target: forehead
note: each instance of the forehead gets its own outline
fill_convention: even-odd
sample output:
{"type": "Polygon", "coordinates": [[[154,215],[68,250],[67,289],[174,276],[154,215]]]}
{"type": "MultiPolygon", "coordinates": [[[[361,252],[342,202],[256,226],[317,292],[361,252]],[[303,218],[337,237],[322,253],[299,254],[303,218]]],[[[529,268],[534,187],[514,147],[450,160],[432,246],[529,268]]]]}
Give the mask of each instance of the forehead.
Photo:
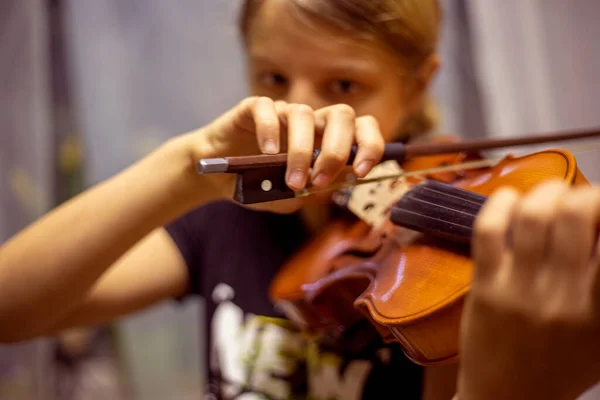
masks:
{"type": "Polygon", "coordinates": [[[316,70],[331,69],[382,73],[386,70],[399,67],[399,61],[396,54],[375,41],[362,38],[331,28],[300,14],[297,8],[288,0],[266,0],[257,13],[251,25],[248,40],[248,52],[251,60],[278,63],[284,63],[286,67],[291,69],[316,70]]]}

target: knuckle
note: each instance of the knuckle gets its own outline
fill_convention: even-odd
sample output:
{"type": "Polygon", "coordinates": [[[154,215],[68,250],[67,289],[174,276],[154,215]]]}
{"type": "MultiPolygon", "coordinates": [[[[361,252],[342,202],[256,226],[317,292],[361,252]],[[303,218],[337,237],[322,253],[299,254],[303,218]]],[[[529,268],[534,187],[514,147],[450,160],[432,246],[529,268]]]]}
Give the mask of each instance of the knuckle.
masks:
{"type": "Polygon", "coordinates": [[[365,115],[358,118],[358,120],[361,121],[361,122],[369,125],[378,126],[378,121],[374,116],[370,115],[365,115]]]}
{"type": "Polygon", "coordinates": [[[254,104],[258,107],[269,107],[273,105],[274,103],[272,99],[268,97],[262,96],[258,97],[256,97],[255,102],[254,104]]]}
{"type": "Polygon", "coordinates": [[[297,148],[291,152],[290,153],[290,157],[292,157],[295,163],[309,163],[312,156],[312,150],[308,148],[304,148],[300,147],[302,148],[297,148]]]}
{"type": "Polygon", "coordinates": [[[590,317],[589,309],[586,302],[579,301],[580,299],[574,298],[572,290],[564,286],[557,288],[552,288],[553,296],[547,297],[545,301],[538,306],[538,324],[557,332],[590,322],[589,315],[590,317]]]}
{"type": "Polygon", "coordinates": [[[288,105],[288,103],[282,100],[278,100],[274,102],[275,107],[282,108],[287,107],[288,105]]]}
{"type": "Polygon", "coordinates": [[[559,204],[557,211],[558,216],[561,220],[573,222],[585,222],[586,218],[585,209],[580,202],[575,199],[571,197],[567,197],[566,199],[559,204]]]}
{"type": "Polygon", "coordinates": [[[324,153],[324,158],[326,159],[329,164],[333,164],[337,165],[345,163],[348,157],[347,155],[341,152],[337,151],[332,151],[325,154],[324,153]]]}
{"type": "Polygon", "coordinates": [[[268,103],[273,103],[273,100],[270,98],[266,96],[256,96],[256,99],[261,102],[268,103]]]}
{"type": "Polygon", "coordinates": [[[518,191],[514,188],[511,186],[501,186],[489,197],[492,198],[505,200],[512,199],[521,199],[522,197],[518,191]]]}
{"type": "Polygon", "coordinates": [[[552,215],[550,211],[539,207],[538,205],[524,202],[519,210],[517,218],[517,223],[523,226],[525,230],[536,230],[542,228],[546,226],[552,215]]]}
{"type": "Polygon", "coordinates": [[[257,103],[257,102],[259,98],[258,96],[249,96],[251,97],[247,97],[240,102],[239,105],[243,108],[250,108],[257,103]]]}
{"type": "Polygon", "coordinates": [[[304,104],[290,104],[289,107],[290,112],[302,115],[306,115],[311,114],[313,113],[313,109],[309,106],[304,104]]]}
{"type": "Polygon", "coordinates": [[[346,104],[339,104],[337,105],[336,105],[332,108],[331,112],[336,114],[340,116],[354,119],[355,117],[355,113],[354,109],[350,106],[346,104]]]}
{"type": "Polygon", "coordinates": [[[374,153],[381,154],[384,152],[385,148],[385,142],[382,140],[378,140],[378,138],[373,138],[369,140],[365,140],[363,143],[360,143],[364,149],[374,153]]]}
{"type": "Polygon", "coordinates": [[[500,238],[504,235],[504,231],[501,225],[494,219],[487,217],[482,217],[475,220],[473,231],[474,239],[478,241],[489,241],[496,240],[500,238]]]}
{"type": "Polygon", "coordinates": [[[496,285],[492,284],[481,287],[472,289],[470,302],[471,301],[473,309],[481,313],[496,315],[499,318],[503,320],[518,320],[527,321],[528,317],[528,310],[521,304],[517,301],[514,301],[511,297],[506,295],[506,291],[496,285]]]}
{"type": "Polygon", "coordinates": [[[367,114],[360,117],[358,119],[366,123],[372,124],[376,124],[378,123],[377,118],[376,118],[370,114],[367,114]]]}
{"type": "Polygon", "coordinates": [[[259,107],[265,110],[270,110],[268,111],[274,110],[274,102],[271,98],[262,96],[263,97],[258,97],[256,100],[256,107],[259,107]]]}

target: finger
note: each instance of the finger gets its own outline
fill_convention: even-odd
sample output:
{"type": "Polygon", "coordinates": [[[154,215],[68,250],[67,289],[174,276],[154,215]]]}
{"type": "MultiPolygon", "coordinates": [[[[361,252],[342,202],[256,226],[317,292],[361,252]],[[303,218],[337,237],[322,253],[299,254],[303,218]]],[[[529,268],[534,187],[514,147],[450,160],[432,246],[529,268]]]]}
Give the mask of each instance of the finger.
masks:
{"type": "Polygon", "coordinates": [[[280,147],[280,123],[273,100],[267,97],[258,97],[252,102],[250,107],[255,126],[256,134],[260,150],[264,153],[271,154],[278,154],[280,147]]]}
{"type": "Polygon", "coordinates": [[[289,103],[286,102],[281,100],[279,100],[274,102],[275,109],[280,121],[281,125],[283,125],[283,126],[287,125],[287,115],[289,103]]]}
{"type": "Polygon", "coordinates": [[[287,106],[290,104],[283,100],[278,100],[274,102],[276,110],[277,110],[279,114],[281,114],[282,117],[286,117],[285,112],[287,110],[287,106]]]}
{"type": "Polygon", "coordinates": [[[276,112],[279,118],[280,126],[280,151],[287,152],[288,144],[288,124],[287,117],[288,105],[290,104],[282,100],[279,100],[274,102],[276,112]]]}
{"type": "Polygon", "coordinates": [[[504,259],[506,251],[507,234],[514,210],[520,197],[519,193],[515,190],[511,188],[500,188],[486,200],[474,222],[472,245],[472,253],[475,267],[474,276],[474,281],[490,279],[500,267],[504,259]]]}
{"type": "Polygon", "coordinates": [[[569,186],[561,181],[550,181],[538,185],[527,194],[517,208],[513,222],[512,239],[512,248],[514,259],[515,273],[522,274],[532,277],[542,265],[544,259],[547,254],[550,241],[550,229],[557,207],[569,186]]]}
{"type": "Polygon", "coordinates": [[[325,128],[322,140],[322,144],[320,153],[313,167],[312,182],[315,187],[325,187],[336,177],[347,164],[355,137],[355,115],[354,111],[350,106],[344,105],[335,105],[315,112],[316,118],[321,122],[325,118],[325,128]]]}
{"type": "Polygon", "coordinates": [[[587,292],[587,297],[591,302],[592,310],[594,310],[594,315],[600,316],[600,240],[596,234],[595,245],[595,252],[587,274],[589,278],[587,279],[588,285],[585,289],[587,292]]]}
{"type": "Polygon", "coordinates": [[[358,146],[358,150],[353,165],[354,170],[359,178],[364,178],[371,170],[382,158],[385,146],[385,142],[381,133],[377,120],[371,116],[362,116],[356,120],[356,139],[358,146]]]}
{"type": "Polygon", "coordinates": [[[564,283],[571,282],[578,287],[586,276],[590,260],[595,250],[595,244],[597,232],[597,223],[600,216],[600,189],[593,187],[574,188],[563,197],[557,208],[548,257],[548,266],[558,275],[557,279],[564,283]]]}
{"type": "Polygon", "coordinates": [[[288,157],[286,175],[286,181],[289,187],[293,190],[299,190],[305,187],[308,175],[309,168],[311,167],[314,142],[314,126],[315,124],[313,110],[308,105],[290,104],[287,108],[288,134],[288,157]]]}

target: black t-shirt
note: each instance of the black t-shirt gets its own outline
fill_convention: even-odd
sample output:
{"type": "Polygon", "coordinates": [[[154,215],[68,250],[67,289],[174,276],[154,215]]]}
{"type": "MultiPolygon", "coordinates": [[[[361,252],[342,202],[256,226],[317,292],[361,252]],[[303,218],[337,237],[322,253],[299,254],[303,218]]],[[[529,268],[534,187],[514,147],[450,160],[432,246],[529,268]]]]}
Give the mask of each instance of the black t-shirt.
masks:
{"type": "Polygon", "coordinates": [[[377,337],[367,345],[355,346],[351,343],[342,343],[334,347],[316,342],[299,332],[273,305],[268,297],[268,286],[280,267],[308,238],[298,215],[281,215],[250,210],[231,202],[215,202],[199,208],[173,222],[167,229],[182,253],[189,269],[190,285],[189,294],[202,296],[206,301],[205,326],[208,352],[205,366],[208,371],[207,399],[309,399],[313,400],[404,399],[420,399],[422,390],[422,368],[408,360],[396,344],[386,345],[377,337]]]}

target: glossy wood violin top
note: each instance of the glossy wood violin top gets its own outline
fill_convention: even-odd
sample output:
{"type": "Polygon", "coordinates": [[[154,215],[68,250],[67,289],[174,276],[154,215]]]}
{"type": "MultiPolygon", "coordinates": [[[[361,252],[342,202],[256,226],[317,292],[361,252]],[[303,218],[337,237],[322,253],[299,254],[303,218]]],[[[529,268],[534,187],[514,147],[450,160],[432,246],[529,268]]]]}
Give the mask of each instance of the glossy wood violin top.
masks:
{"type": "MultiPolygon", "coordinates": [[[[285,266],[272,283],[271,298],[294,320],[307,330],[341,332],[362,319],[370,320],[385,340],[399,342],[410,359],[424,366],[455,361],[458,356],[458,339],[463,300],[470,287],[472,264],[468,246],[475,217],[488,195],[501,186],[508,185],[524,192],[546,179],[561,179],[574,184],[587,184],[586,178],[579,172],[574,156],[563,150],[549,150],[521,157],[508,157],[496,166],[456,175],[444,182],[427,177],[412,182],[413,186],[391,209],[389,223],[378,229],[372,229],[363,222],[335,221],[285,266]]],[[[437,157],[429,161],[446,162],[447,158],[437,157]]],[[[423,166],[426,160],[422,159],[413,166],[423,166]]]]}

